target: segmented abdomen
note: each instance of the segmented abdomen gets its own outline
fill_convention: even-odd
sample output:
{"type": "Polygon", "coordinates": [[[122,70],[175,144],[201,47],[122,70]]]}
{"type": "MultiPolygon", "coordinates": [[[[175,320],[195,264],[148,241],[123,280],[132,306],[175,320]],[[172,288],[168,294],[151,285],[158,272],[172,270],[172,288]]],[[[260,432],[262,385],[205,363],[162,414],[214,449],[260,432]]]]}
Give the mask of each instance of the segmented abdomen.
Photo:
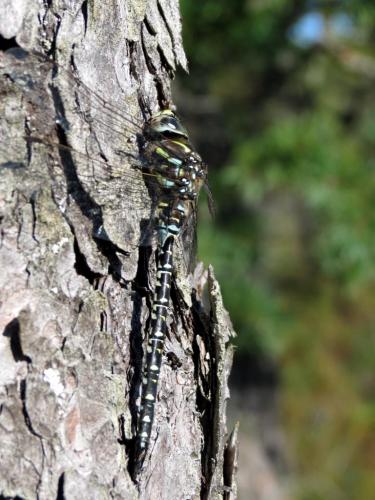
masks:
{"type": "Polygon", "coordinates": [[[169,236],[165,242],[159,253],[157,271],[157,282],[154,294],[151,321],[151,330],[147,344],[146,367],[143,374],[142,397],[140,419],[138,433],[138,448],[139,458],[143,459],[142,455],[146,452],[151,432],[154,415],[155,403],[157,393],[157,389],[166,333],[172,271],[173,265],[173,237],[169,236]]]}
{"type": "Polygon", "coordinates": [[[184,220],[185,212],[183,202],[168,203],[162,202],[159,205],[159,221],[158,230],[160,242],[157,259],[157,279],[154,293],[151,320],[151,327],[146,350],[146,365],[143,376],[141,406],[137,440],[136,461],[136,468],[141,466],[149,443],[153,422],[158,383],[162,361],[170,300],[170,295],[173,266],[173,253],[174,239],[179,233],[184,220]]]}

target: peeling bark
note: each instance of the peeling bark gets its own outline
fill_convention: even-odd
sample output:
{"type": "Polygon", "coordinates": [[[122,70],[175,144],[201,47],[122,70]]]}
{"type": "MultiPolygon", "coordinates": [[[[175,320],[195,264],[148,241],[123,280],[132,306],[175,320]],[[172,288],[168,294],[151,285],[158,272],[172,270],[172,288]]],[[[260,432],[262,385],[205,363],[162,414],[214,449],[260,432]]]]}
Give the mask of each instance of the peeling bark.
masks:
{"type": "Polygon", "coordinates": [[[146,188],[141,198],[142,175],[133,181],[138,197],[130,214],[126,192],[121,200],[101,193],[89,175],[99,163],[118,164],[118,150],[126,151],[121,166],[126,177],[138,152],[134,127],[107,113],[95,98],[85,99],[84,87],[77,91],[75,80],[65,77],[73,71],[84,84],[109,101],[122,113],[143,122],[144,116],[171,102],[170,81],[177,66],[187,67],[182,42],[178,0],[24,1],[0,3],[0,34],[9,44],[51,55],[64,70],[53,76],[49,64],[35,64],[0,53],[0,114],[0,209],[1,213],[0,270],[1,303],[0,322],[0,494],[4,497],[29,499],[74,498],[164,499],[235,498],[233,474],[228,485],[224,481],[227,454],[225,404],[229,396],[227,384],[233,353],[228,341],[234,334],[212,271],[206,273],[199,265],[192,276],[186,276],[182,256],[172,292],[173,308],[162,371],[151,448],[137,485],[130,475],[143,339],[147,328],[155,266],[153,245],[140,248],[141,227],[150,215],[150,202],[146,188]],[[28,134],[49,139],[49,145],[24,140],[28,134]],[[56,126],[56,108],[64,118],[69,127],[56,126]],[[26,74],[24,85],[15,85],[14,75],[26,74]]]}

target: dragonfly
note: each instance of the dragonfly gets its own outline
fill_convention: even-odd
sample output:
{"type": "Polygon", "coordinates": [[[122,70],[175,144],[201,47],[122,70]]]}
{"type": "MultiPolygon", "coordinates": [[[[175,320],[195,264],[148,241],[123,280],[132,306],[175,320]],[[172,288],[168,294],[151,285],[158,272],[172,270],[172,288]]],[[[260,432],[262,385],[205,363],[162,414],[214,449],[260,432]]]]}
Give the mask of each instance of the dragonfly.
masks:
{"type": "MultiPolygon", "coordinates": [[[[84,207],[93,222],[93,234],[96,239],[114,241],[119,249],[126,246],[124,240],[106,227],[105,212],[110,204],[111,214],[118,210],[117,220],[137,211],[148,214],[149,224],[157,237],[156,254],[156,283],[153,294],[150,326],[147,337],[143,368],[142,384],[134,458],[134,477],[138,475],[142,468],[149,446],[155,410],[157,391],[167,329],[173,273],[177,272],[174,263],[175,244],[187,230],[190,223],[194,231],[198,194],[204,186],[211,200],[207,179],[207,167],[190,142],[188,133],[172,108],[168,107],[153,114],[143,122],[139,117],[130,116],[114,104],[107,101],[80,81],[75,74],[38,54],[21,51],[8,56],[8,65],[0,65],[10,83],[22,91],[24,102],[32,109],[32,118],[26,123],[26,133],[22,137],[26,142],[26,150],[20,152],[18,140],[3,140],[0,152],[3,159],[2,168],[14,169],[24,167],[25,157],[30,161],[32,148],[41,145],[69,156],[71,168],[64,172],[71,184],[77,185],[90,195],[84,207]],[[69,116],[71,112],[84,114],[85,121],[96,120],[96,129],[115,138],[121,137],[121,144],[127,144],[128,149],[116,149],[110,161],[105,153],[95,144],[85,144],[85,149],[69,144],[68,138],[70,130],[69,116]],[[70,93],[76,96],[76,102],[88,104],[72,110],[67,109],[61,96],[61,85],[66,85],[70,93]],[[45,105],[45,94],[42,90],[47,73],[52,77],[49,83],[53,105],[48,111],[45,105]],[[57,131],[54,137],[43,128],[43,123],[52,123],[57,131]],[[124,170],[124,160],[130,158],[134,165],[124,170]],[[52,82],[58,77],[59,87],[52,82]],[[9,57],[14,58],[9,66],[9,57]]],[[[141,242],[143,236],[138,236],[137,245],[141,242]]],[[[126,230],[120,223],[120,230],[126,230]]]]}

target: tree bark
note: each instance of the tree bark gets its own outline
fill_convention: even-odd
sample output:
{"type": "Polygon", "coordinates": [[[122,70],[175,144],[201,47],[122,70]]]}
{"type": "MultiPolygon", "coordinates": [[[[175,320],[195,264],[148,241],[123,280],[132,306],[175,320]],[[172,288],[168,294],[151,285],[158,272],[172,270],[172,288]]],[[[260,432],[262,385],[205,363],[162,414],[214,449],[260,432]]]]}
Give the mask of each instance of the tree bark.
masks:
{"type": "Polygon", "coordinates": [[[172,292],[173,302],[150,449],[137,483],[131,476],[137,395],[140,381],[144,338],[147,331],[155,269],[154,246],[140,248],[141,229],[151,210],[146,189],[141,200],[139,188],[133,204],[131,191],[120,198],[101,193],[86,174],[99,164],[116,165],[119,150],[125,151],[121,168],[129,176],[138,150],[133,124],[120,122],[120,115],[110,116],[114,108],[104,108],[101,97],[108,98],[122,114],[143,122],[145,113],[151,113],[171,103],[170,81],[178,65],[187,68],[182,43],[178,0],[65,0],[46,2],[39,0],[1,1],[0,6],[0,30],[4,48],[11,45],[51,55],[65,71],[53,76],[44,63],[31,65],[1,53],[0,192],[1,227],[0,266],[1,305],[0,368],[0,493],[4,498],[41,499],[158,499],[235,498],[236,439],[234,434],[226,447],[226,418],[227,382],[233,356],[229,340],[234,334],[212,271],[198,266],[193,275],[187,276],[182,261],[177,271],[172,292]],[[29,143],[24,136],[31,133],[61,146],[59,150],[42,142],[29,143]],[[96,94],[86,99],[84,89],[77,90],[71,71],[96,94]],[[63,132],[56,125],[56,105],[63,111],[63,132]],[[13,75],[25,68],[24,86],[16,85],[13,75]],[[135,210],[129,210],[129,199],[135,210]]]}

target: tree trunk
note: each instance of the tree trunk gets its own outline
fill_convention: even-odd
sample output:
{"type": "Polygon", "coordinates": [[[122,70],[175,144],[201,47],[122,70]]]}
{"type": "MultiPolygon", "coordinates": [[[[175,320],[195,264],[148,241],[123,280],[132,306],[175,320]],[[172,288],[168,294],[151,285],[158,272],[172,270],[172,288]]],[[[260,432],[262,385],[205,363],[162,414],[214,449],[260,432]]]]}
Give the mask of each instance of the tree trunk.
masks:
{"type": "Polygon", "coordinates": [[[64,0],[47,2],[32,0],[0,1],[0,30],[3,48],[16,47],[47,54],[58,62],[58,71],[38,56],[0,54],[1,85],[0,122],[1,299],[0,376],[0,494],[5,498],[40,499],[162,499],[235,498],[236,439],[234,435],[226,447],[226,417],[227,383],[233,352],[228,342],[233,334],[212,269],[205,273],[201,265],[188,277],[180,257],[172,292],[173,301],[150,448],[137,483],[132,476],[132,458],[143,351],[155,278],[154,243],[139,247],[142,231],[150,212],[150,201],[140,173],[131,167],[138,161],[137,127],[150,113],[171,104],[170,81],[178,65],[187,68],[182,43],[178,0],[64,0]],[[109,184],[90,174],[103,166],[122,168],[127,192],[105,191],[109,184]],[[27,135],[44,139],[31,142],[27,135]],[[103,97],[113,103],[106,107],[103,97]],[[119,150],[124,151],[119,165],[119,150]]]}

